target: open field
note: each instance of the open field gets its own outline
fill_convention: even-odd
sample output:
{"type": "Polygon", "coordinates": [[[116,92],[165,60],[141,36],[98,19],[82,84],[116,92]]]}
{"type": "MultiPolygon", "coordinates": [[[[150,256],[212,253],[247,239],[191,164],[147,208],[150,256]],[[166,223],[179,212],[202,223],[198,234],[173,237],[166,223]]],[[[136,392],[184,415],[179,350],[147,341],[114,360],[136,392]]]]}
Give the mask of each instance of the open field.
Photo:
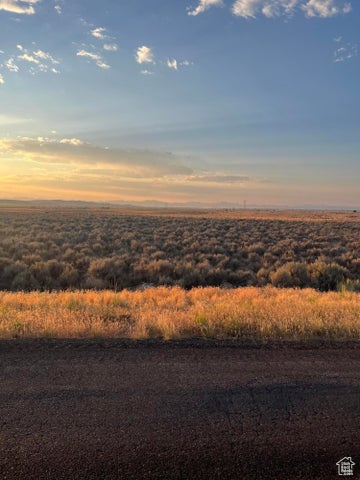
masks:
{"type": "Polygon", "coordinates": [[[160,211],[101,210],[38,210],[0,211],[0,416],[2,420],[0,442],[0,474],[4,480],[209,480],[299,480],[336,478],[336,462],[347,455],[359,464],[360,320],[358,214],[346,213],[160,211]]]}
{"type": "Polygon", "coordinates": [[[272,340],[343,339],[360,339],[360,293],[348,292],[320,292],[310,289],[286,289],[246,287],[238,289],[200,288],[187,291],[178,287],[159,287],[140,291],[104,292],[88,291],[43,293],[39,292],[23,293],[0,292],[0,338],[52,337],[63,338],[121,337],[135,339],[161,338],[166,339],[179,339],[193,337],[250,339],[262,341],[272,340]]]}
{"type": "Polygon", "coordinates": [[[17,213],[34,214],[56,212],[63,214],[77,215],[87,213],[91,213],[95,215],[136,216],[169,217],[224,219],[242,220],[246,219],[269,220],[296,221],[310,221],[355,222],[360,223],[360,210],[327,210],[279,208],[277,209],[267,208],[221,208],[213,209],[209,208],[163,207],[155,208],[125,205],[121,206],[111,205],[106,205],[102,206],[89,203],[88,206],[77,206],[75,202],[33,202],[15,202],[0,200],[0,212],[5,213],[17,213]]]}
{"type": "Polygon", "coordinates": [[[338,479],[336,462],[345,456],[351,456],[355,464],[354,480],[359,477],[360,448],[359,411],[360,379],[360,357],[359,344],[312,348],[308,346],[253,348],[200,341],[183,342],[123,342],[116,340],[15,340],[0,342],[0,411],[1,425],[0,448],[0,478],[8,480],[324,480],[338,479]]]}
{"type": "Polygon", "coordinates": [[[78,289],[112,289],[137,288],[143,284],[177,286],[188,288],[200,286],[264,286],[314,288],[324,291],[341,289],[360,290],[360,214],[351,212],[299,211],[198,210],[109,208],[67,209],[1,208],[0,213],[0,290],[17,291],[78,289]]]}

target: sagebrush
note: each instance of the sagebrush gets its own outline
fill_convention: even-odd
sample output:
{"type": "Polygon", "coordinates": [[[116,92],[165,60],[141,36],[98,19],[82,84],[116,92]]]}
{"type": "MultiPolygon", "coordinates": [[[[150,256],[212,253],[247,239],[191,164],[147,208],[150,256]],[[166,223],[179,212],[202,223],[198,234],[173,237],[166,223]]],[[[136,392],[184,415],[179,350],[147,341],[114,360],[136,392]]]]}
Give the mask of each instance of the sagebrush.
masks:
{"type": "Polygon", "coordinates": [[[135,288],[143,284],[175,286],[186,288],[201,286],[263,286],[269,284],[279,287],[317,288],[324,291],[345,288],[360,291],[360,266],[359,215],[355,213],[297,212],[292,214],[276,212],[205,212],[188,211],[176,213],[161,211],[131,213],[121,210],[80,210],[48,211],[39,209],[32,211],[0,211],[0,290],[17,291],[79,289],[114,289],[135,288]]]}

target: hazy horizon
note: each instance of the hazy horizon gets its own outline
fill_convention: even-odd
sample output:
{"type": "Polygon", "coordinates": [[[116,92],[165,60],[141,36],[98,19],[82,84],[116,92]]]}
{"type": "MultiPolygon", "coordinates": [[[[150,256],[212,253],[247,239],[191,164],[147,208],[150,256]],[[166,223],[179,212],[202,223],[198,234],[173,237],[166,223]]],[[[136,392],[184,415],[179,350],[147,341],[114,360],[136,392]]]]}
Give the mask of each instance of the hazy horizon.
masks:
{"type": "Polygon", "coordinates": [[[352,0],[180,0],[176,2],[139,0],[111,2],[55,0],[0,0],[0,199],[33,199],[108,202],[235,205],[292,207],[359,208],[360,96],[358,86],[360,70],[360,4],[352,0]]]}
{"type": "Polygon", "coordinates": [[[38,206],[65,206],[73,207],[83,206],[95,207],[99,206],[120,207],[155,208],[164,209],[168,208],[211,209],[228,210],[226,209],[237,210],[295,210],[304,211],[308,210],[319,211],[343,211],[352,210],[356,211],[360,209],[360,205],[347,206],[345,205],[319,205],[313,204],[291,205],[249,204],[246,202],[231,203],[233,202],[220,202],[216,203],[206,202],[164,202],[152,199],[141,201],[130,201],[120,200],[111,202],[101,201],[96,202],[84,200],[68,200],[52,198],[46,199],[41,199],[35,198],[31,199],[17,198],[0,198],[0,207],[10,204],[26,204],[38,206]]]}

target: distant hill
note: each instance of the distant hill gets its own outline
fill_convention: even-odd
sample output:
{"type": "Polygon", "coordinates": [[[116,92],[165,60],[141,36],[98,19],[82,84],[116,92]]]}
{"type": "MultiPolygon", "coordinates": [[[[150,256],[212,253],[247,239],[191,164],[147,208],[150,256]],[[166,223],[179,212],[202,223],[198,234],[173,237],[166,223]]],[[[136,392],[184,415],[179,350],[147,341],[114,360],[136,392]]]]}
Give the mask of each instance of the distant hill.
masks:
{"type": "MultiPolygon", "coordinates": [[[[215,203],[195,202],[186,202],[182,203],[172,202],[164,202],[155,200],[124,202],[126,201],[110,202],[71,201],[57,199],[53,200],[24,200],[0,199],[0,208],[93,208],[114,208],[118,207],[135,208],[160,208],[158,209],[171,208],[208,209],[244,209],[243,203],[219,202],[215,203]]],[[[360,210],[360,206],[314,205],[301,205],[297,206],[277,205],[264,205],[248,204],[246,208],[251,209],[276,210],[338,210],[360,210]]]]}

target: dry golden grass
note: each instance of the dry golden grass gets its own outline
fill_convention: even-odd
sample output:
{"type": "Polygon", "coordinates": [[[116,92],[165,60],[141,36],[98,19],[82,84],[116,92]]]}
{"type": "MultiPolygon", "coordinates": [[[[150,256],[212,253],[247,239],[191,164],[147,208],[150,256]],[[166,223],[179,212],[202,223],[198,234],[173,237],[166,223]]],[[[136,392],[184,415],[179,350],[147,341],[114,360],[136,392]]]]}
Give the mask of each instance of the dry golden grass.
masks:
{"type": "Polygon", "coordinates": [[[45,337],[66,338],[125,337],[134,339],[151,338],[177,339],[191,337],[252,339],[259,340],[277,340],[282,339],[303,340],[315,338],[334,339],[360,339],[360,294],[351,292],[337,292],[321,293],[311,289],[301,290],[251,287],[232,290],[216,288],[199,288],[187,291],[177,287],[171,288],[159,287],[143,291],[101,292],[96,291],[48,293],[14,293],[0,292],[0,339],[45,337]]]}

